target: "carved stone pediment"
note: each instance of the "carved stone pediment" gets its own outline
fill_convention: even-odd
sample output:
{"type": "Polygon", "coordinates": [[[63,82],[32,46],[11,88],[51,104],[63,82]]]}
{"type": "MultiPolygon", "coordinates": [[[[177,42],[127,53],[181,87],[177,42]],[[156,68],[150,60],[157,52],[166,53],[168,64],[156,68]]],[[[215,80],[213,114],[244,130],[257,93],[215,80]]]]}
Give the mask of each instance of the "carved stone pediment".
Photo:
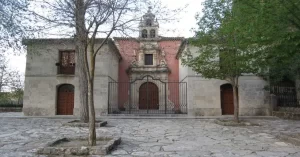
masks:
{"type": "Polygon", "coordinates": [[[153,67],[143,66],[132,66],[128,68],[127,71],[128,74],[139,73],[146,73],[150,74],[159,73],[168,73],[166,74],[170,73],[170,69],[166,66],[165,67],[157,66],[153,67]]]}
{"type": "Polygon", "coordinates": [[[158,46],[157,42],[142,42],[144,43],[140,43],[140,49],[143,50],[159,50],[159,44],[158,46]]]}

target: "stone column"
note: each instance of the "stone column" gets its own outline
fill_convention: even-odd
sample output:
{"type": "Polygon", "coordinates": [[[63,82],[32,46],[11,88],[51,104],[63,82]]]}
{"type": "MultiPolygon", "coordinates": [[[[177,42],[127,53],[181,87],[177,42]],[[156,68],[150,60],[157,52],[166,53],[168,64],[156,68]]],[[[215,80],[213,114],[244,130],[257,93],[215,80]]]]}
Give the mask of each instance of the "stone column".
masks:
{"type": "Polygon", "coordinates": [[[278,109],[277,103],[277,99],[276,95],[272,94],[270,94],[270,101],[269,105],[270,103],[269,109],[270,107],[270,111],[271,115],[270,113],[271,116],[273,111],[277,111],[278,109]]]}

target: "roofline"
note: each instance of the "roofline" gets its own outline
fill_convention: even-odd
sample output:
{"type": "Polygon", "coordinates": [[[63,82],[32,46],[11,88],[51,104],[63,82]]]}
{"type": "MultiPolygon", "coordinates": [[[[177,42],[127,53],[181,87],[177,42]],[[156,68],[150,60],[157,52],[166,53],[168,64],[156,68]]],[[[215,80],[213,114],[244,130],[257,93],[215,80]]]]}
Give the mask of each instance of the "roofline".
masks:
{"type": "Polygon", "coordinates": [[[185,48],[188,43],[188,39],[184,39],[181,44],[176,55],[176,59],[178,59],[182,56],[181,55],[185,48]]]}
{"type": "MultiPolygon", "coordinates": [[[[34,39],[22,39],[22,44],[25,45],[36,43],[51,43],[66,42],[75,42],[74,38],[36,38],[34,39]]],[[[107,39],[105,38],[96,38],[96,42],[98,42],[107,39]]],[[[111,38],[107,38],[111,40],[113,39],[111,38]]]]}
{"type": "Polygon", "coordinates": [[[112,47],[115,51],[117,54],[119,58],[119,62],[120,61],[122,60],[122,56],[117,46],[116,47],[116,43],[110,38],[108,40],[108,44],[112,46],[112,47]]]}
{"type": "Polygon", "coordinates": [[[137,37],[138,38],[130,37],[115,37],[112,39],[117,40],[130,40],[139,41],[137,42],[142,41],[153,41],[151,40],[156,41],[165,41],[180,40],[185,40],[185,38],[183,37],[162,37],[145,39],[137,37]]]}
{"type": "Polygon", "coordinates": [[[113,37],[114,40],[136,40],[137,42],[138,38],[128,37],[127,37],[113,37]]]}
{"type": "Polygon", "coordinates": [[[120,40],[130,40],[138,42],[143,41],[182,41],[180,45],[175,58],[178,59],[181,55],[185,47],[185,46],[190,38],[178,37],[162,37],[150,39],[135,38],[131,37],[115,37],[113,38],[115,41],[120,40]]]}
{"type": "MultiPolygon", "coordinates": [[[[32,44],[45,43],[53,44],[60,43],[64,42],[71,43],[75,44],[75,42],[74,38],[38,38],[34,39],[23,39],[22,42],[23,45],[28,45],[32,44]]],[[[113,50],[114,49],[117,54],[119,58],[119,61],[122,60],[122,57],[119,51],[119,50],[115,44],[115,42],[111,39],[113,38],[108,38],[107,43],[107,44],[112,46],[113,50]]],[[[100,42],[106,39],[107,38],[96,38],[95,42],[100,42]]]]}
{"type": "Polygon", "coordinates": [[[22,44],[25,45],[33,44],[38,43],[50,43],[65,42],[74,42],[74,39],[72,38],[36,38],[34,39],[22,39],[22,44]]]}

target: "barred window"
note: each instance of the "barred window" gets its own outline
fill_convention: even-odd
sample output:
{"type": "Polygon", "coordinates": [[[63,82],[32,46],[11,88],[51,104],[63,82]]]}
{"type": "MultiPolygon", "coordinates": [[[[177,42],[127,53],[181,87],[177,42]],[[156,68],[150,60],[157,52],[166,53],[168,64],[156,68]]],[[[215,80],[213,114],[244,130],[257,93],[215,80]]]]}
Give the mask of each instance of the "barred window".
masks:
{"type": "Polygon", "coordinates": [[[60,60],[58,68],[59,69],[58,72],[60,74],[75,74],[75,51],[61,51],[59,52],[60,54],[60,60]]]}

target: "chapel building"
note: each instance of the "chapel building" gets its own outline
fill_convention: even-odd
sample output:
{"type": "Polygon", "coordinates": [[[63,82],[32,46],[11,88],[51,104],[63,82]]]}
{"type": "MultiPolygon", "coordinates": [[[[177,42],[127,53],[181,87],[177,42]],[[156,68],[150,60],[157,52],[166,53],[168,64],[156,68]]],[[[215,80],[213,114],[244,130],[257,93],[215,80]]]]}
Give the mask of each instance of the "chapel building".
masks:
{"type": "MultiPolygon", "coordinates": [[[[150,9],[142,18],[139,24],[139,37],[135,38],[127,38],[117,37],[108,40],[96,58],[94,95],[96,115],[119,114],[183,114],[191,116],[208,116],[233,115],[233,90],[231,85],[224,80],[212,79],[205,79],[199,74],[195,73],[192,69],[181,64],[181,54],[187,51],[194,53],[198,52],[199,48],[189,45],[184,37],[164,37],[159,35],[159,23],[150,9]]],[[[27,56],[23,112],[25,115],[32,116],[79,115],[79,105],[80,101],[78,80],[76,66],[75,44],[73,39],[28,39],[23,41],[27,48],[28,53],[27,56]]],[[[270,115],[271,109],[268,102],[268,94],[263,88],[268,83],[261,78],[248,74],[250,75],[240,77],[238,90],[240,107],[240,115],[270,115]]],[[[99,44],[104,39],[96,39],[99,44]]]]}

